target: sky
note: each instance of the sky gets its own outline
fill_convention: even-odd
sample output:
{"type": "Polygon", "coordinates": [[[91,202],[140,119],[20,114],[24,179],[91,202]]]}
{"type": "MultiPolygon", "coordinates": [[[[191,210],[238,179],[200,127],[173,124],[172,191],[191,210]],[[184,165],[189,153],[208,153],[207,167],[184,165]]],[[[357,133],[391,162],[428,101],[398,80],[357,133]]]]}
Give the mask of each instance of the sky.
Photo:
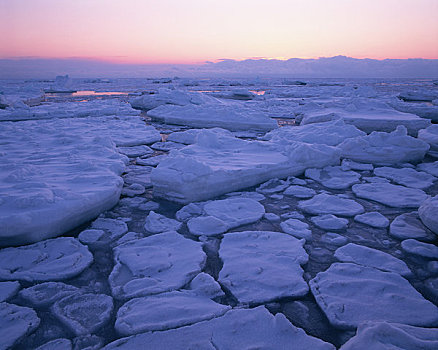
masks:
{"type": "Polygon", "coordinates": [[[438,0],[98,0],[0,0],[0,59],[21,58],[87,58],[119,63],[148,64],[196,64],[208,61],[216,62],[222,59],[242,60],[252,58],[282,59],[330,57],[340,55],[358,58],[393,59],[419,58],[438,59],[438,0]]]}

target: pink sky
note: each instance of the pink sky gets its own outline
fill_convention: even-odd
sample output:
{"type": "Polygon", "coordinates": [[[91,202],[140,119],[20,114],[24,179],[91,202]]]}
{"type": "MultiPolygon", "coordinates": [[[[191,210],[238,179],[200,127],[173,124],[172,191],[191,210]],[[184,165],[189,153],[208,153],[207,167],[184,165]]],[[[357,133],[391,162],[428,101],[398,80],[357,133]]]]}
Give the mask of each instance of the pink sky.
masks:
{"type": "Polygon", "coordinates": [[[61,58],[66,57],[94,58],[120,62],[145,63],[198,63],[208,60],[214,61],[221,58],[242,59],[255,57],[276,58],[312,58],[344,55],[359,58],[438,58],[438,0],[224,0],[0,0],[0,58],[25,57],[61,58]]]}

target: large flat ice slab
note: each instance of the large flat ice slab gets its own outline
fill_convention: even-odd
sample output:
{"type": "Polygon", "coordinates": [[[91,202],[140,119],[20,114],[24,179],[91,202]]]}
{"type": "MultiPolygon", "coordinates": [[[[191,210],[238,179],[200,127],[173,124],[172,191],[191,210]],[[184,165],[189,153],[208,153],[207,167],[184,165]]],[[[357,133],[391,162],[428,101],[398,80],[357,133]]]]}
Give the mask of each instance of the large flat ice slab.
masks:
{"type": "Polygon", "coordinates": [[[387,183],[372,183],[368,184],[359,184],[353,185],[352,190],[357,197],[363,198],[375,201],[391,207],[406,208],[417,208],[429,197],[426,193],[420,189],[414,188],[410,188],[398,185],[395,185],[387,183]]]}
{"type": "Polygon", "coordinates": [[[0,250],[0,280],[19,280],[31,282],[57,281],[67,279],[75,276],[79,274],[93,262],[93,257],[89,250],[77,240],[71,237],[60,237],[25,246],[13,248],[5,248],[0,250]]]}
{"type": "Polygon", "coordinates": [[[261,112],[248,108],[237,105],[232,106],[216,103],[217,104],[189,105],[182,106],[172,105],[163,105],[152,110],[148,111],[147,115],[152,119],[161,121],[167,124],[185,125],[200,128],[212,128],[217,127],[227,129],[233,131],[241,131],[252,130],[269,131],[278,127],[277,122],[261,112]]]}
{"type": "Polygon", "coordinates": [[[366,163],[371,163],[377,165],[386,165],[399,164],[407,162],[418,162],[422,160],[429,149],[429,144],[423,141],[407,135],[407,129],[403,126],[399,126],[396,130],[390,133],[380,132],[372,132],[370,135],[347,139],[338,146],[342,152],[342,157],[356,161],[366,163]]]}
{"type": "Polygon", "coordinates": [[[150,331],[160,331],[185,326],[206,320],[221,316],[231,309],[229,306],[219,304],[206,297],[199,296],[193,293],[185,291],[183,292],[176,291],[157,295],[132,299],[120,307],[115,324],[115,328],[121,335],[130,335],[150,331]]]}
{"type": "Polygon", "coordinates": [[[202,244],[185,238],[175,232],[166,232],[123,244],[114,249],[115,266],[109,277],[109,281],[113,296],[118,299],[124,299],[161,293],[178,289],[188,283],[194,277],[200,273],[205,263],[206,256],[202,249],[202,244]]]}
{"type": "Polygon", "coordinates": [[[355,336],[346,342],[339,350],[384,350],[388,349],[425,350],[435,350],[438,346],[438,329],[434,328],[424,328],[395,323],[383,322],[365,322],[359,325],[355,336]]]}
{"type": "Polygon", "coordinates": [[[409,282],[398,274],[389,272],[384,272],[374,268],[347,263],[333,263],[328,270],[319,273],[309,284],[312,292],[318,304],[333,326],[341,328],[355,328],[363,321],[382,321],[395,322],[417,326],[432,326],[438,323],[438,309],[435,305],[423,298],[421,294],[412,287],[409,282]]]}
{"type": "Polygon", "coordinates": [[[33,332],[40,324],[40,320],[34,310],[29,308],[3,302],[0,305],[0,349],[10,349],[26,336],[33,332]]]}
{"type": "MultiPolygon", "coordinates": [[[[120,176],[124,170],[126,157],[119,154],[109,136],[92,129],[90,122],[84,124],[84,120],[60,119],[53,120],[18,122],[0,122],[0,203],[0,246],[16,245],[36,242],[48,238],[60,235],[98,216],[101,212],[114,206],[118,201],[123,183],[120,176]]],[[[100,130],[106,127],[100,125],[100,130]]],[[[94,122],[99,125],[99,121],[94,122]]]]}
{"type": "Polygon", "coordinates": [[[161,332],[149,332],[117,340],[107,345],[104,350],[116,350],[141,349],[146,343],[150,349],[175,350],[185,350],[189,349],[216,350],[262,349],[269,350],[288,349],[292,348],[298,350],[335,350],[334,346],[319,339],[307,335],[303,330],[292,325],[283,314],[279,313],[274,316],[265,307],[261,306],[253,309],[237,309],[229,311],[223,316],[189,326],[161,332]]]}
{"type": "Polygon", "coordinates": [[[229,232],[223,239],[220,247],[219,254],[224,263],[219,275],[219,282],[235,296],[240,303],[262,303],[283,297],[303,296],[308,292],[308,287],[302,276],[303,272],[301,265],[307,262],[308,256],[303,247],[304,241],[283,233],[262,231],[229,232]]]}
{"type": "Polygon", "coordinates": [[[178,151],[174,151],[151,172],[151,179],[153,184],[155,196],[182,203],[186,203],[208,199],[223,194],[259,184],[273,178],[282,178],[303,173],[306,168],[315,168],[339,164],[339,151],[335,148],[324,145],[314,145],[298,142],[291,143],[286,145],[270,142],[246,141],[213,133],[206,130],[198,136],[198,143],[188,146],[178,151]]]}

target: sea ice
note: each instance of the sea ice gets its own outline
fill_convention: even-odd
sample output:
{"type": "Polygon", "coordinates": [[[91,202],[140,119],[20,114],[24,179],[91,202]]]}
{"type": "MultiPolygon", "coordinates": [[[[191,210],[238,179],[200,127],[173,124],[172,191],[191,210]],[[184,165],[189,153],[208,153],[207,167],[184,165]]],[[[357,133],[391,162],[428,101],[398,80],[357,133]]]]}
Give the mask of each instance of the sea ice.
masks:
{"type": "Polygon", "coordinates": [[[410,254],[415,255],[430,259],[438,259],[438,248],[436,245],[422,242],[419,241],[414,239],[408,239],[403,241],[402,240],[401,246],[404,251],[410,254]]]}
{"type": "Polygon", "coordinates": [[[339,166],[329,166],[322,169],[309,168],[305,172],[305,176],[314,180],[320,183],[324,186],[331,189],[346,189],[352,186],[353,184],[358,183],[361,176],[360,174],[354,171],[345,171],[339,166]]]}
{"type": "Polygon", "coordinates": [[[115,324],[116,331],[123,335],[129,335],[151,331],[160,331],[189,325],[221,316],[230,310],[230,306],[221,305],[208,298],[186,291],[175,291],[144,297],[131,299],[119,308],[115,324]]]}
{"type": "Polygon", "coordinates": [[[365,321],[381,321],[396,322],[418,326],[432,326],[438,322],[438,309],[435,305],[423,298],[421,294],[414,289],[409,282],[398,274],[390,272],[386,272],[370,267],[366,267],[349,263],[334,263],[326,271],[318,273],[316,277],[309,282],[311,290],[318,304],[333,326],[344,329],[356,328],[361,323],[365,321]]]}
{"type": "Polygon", "coordinates": [[[146,217],[146,221],[144,227],[146,231],[153,233],[159,233],[167,231],[176,231],[180,229],[182,224],[178,221],[173,219],[168,218],[163,215],[153,212],[155,211],[150,211],[149,215],[146,217]]]}
{"type": "Polygon", "coordinates": [[[211,275],[206,273],[202,272],[196,276],[190,283],[189,288],[192,291],[196,294],[204,296],[211,299],[217,298],[225,295],[220,286],[214,279],[211,275]]]}
{"type": "Polygon", "coordinates": [[[332,146],[337,146],[346,139],[367,135],[362,131],[358,130],[355,126],[346,124],[341,118],[333,121],[296,126],[288,126],[276,129],[266,134],[263,138],[265,140],[271,140],[277,142],[285,143],[297,141],[313,144],[324,144],[332,146]]]}
{"type": "Polygon", "coordinates": [[[386,183],[373,183],[369,184],[359,184],[353,185],[352,190],[357,197],[363,198],[375,201],[391,207],[406,208],[418,208],[428,196],[424,191],[414,188],[408,188],[403,186],[386,183]]]}
{"type": "Polygon", "coordinates": [[[58,338],[45,343],[37,348],[33,349],[36,350],[72,350],[72,344],[71,340],[64,338],[58,338]]]}
{"type": "Polygon", "coordinates": [[[273,179],[261,184],[256,190],[257,192],[265,194],[272,194],[277,192],[281,192],[287,188],[289,184],[287,181],[285,181],[278,179],[273,179]]]}
{"type": "Polygon", "coordinates": [[[262,218],[265,213],[264,207],[259,202],[249,198],[232,197],[222,200],[211,201],[203,206],[203,212],[207,216],[201,216],[190,219],[187,223],[190,232],[195,235],[214,235],[223,233],[235,227],[255,222],[262,218]]]}
{"type": "Polygon", "coordinates": [[[121,193],[123,196],[127,196],[131,197],[138,196],[144,193],[145,193],[146,190],[144,186],[140,184],[133,183],[133,184],[123,188],[121,193]]]}
{"type": "MultiPolygon", "coordinates": [[[[180,143],[188,145],[196,143],[198,135],[201,134],[203,129],[190,129],[185,131],[177,132],[172,133],[168,136],[167,141],[171,141],[180,143]]],[[[216,134],[221,135],[232,137],[233,135],[230,131],[225,129],[219,128],[210,128],[209,131],[216,134]]]]}
{"type": "Polygon", "coordinates": [[[216,103],[217,104],[189,105],[180,106],[174,105],[163,105],[147,112],[147,115],[154,120],[158,120],[168,124],[185,125],[200,128],[223,128],[231,131],[248,130],[252,130],[269,131],[278,127],[277,122],[261,112],[246,107],[233,105],[233,106],[216,103]]]}
{"type": "Polygon", "coordinates": [[[390,165],[408,162],[417,162],[422,160],[430,147],[429,144],[421,140],[407,135],[407,129],[403,126],[398,126],[396,130],[390,133],[380,132],[372,132],[370,135],[347,139],[338,146],[341,149],[342,157],[350,159],[357,162],[370,163],[377,165],[390,165]]]}
{"type": "Polygon", "coordinates": [[[418,135],[418,139],[422,140],[430,145],[430,149],[429,152],[432,156],[437,157],[438,157],[438,125],[434,124],[427,128],[419,131],[418,135]]]}
{"type": "Polygon", "coordinates": [[[282,193],[285,195],[292,196],[298,198],[305,199],[313,197],[316,193],[316,191],[311,188],[306,187],[298,185],[291,185],[282,193]]]}
{"type": "Polygon", "coordinates": [[[123,178],[125,185],[139,184],[146,188],[152,187],[151,178],[151,172],[153,168],[148,166],[129,165],[126,169],[126,173],[123,178]]]}
{"type": "Polygon", "coordinates": [[[383,322],[365,322],[359,325],[355,336],[346,342],[339,350],[385,350],[389,349],[412,350],[435,350],[438,346],[438,329],[434,328],[421,328],[402,324],[383,322]]]}
{"type": "Polygon", "coordinates": [[[139,146],[122,147],[118,147],[118,151],[123,154],[127,156],[132,158],[146,155],[151,154],[154,152],[151,148],[145,145],[137,145],[139,146]]]}
{"type": "Polygon", "coordinates": [[[350,199],[342,198],[340,196],[325,194],[327,193],[322,193],[313,197],[312,199],[304,201],[300,201],[298,205],[299,208],[307,213],[315,215],[330,214],[342,216],[354,216],[360,214],[364,212],[363,206],[355,201],[350,199]]]}
{"type": "Polygon", "coordinates": [[[325,214],[327,215],[323,215],[312,217],[311,220],[315,225],[324,230],[341,230],[346,228],[348,224],[348,219],[343,218],[339,218],[334,215],[330,214],[325,214]]]}
{"type": "Polygon", "coordinates": [[[438,235],[438,195],[425,200],[418,209],[419,216],[424,225],[428,227],[431,231],[438,235]]]}
{"type": "Polygon", "coordinates": [[[110,320],[113,309],[113,300],[110,296],[103,294],[90,294],[76,293],[69,296],[67,296],[55,302],[51,309],[55,316],[76,335],[85,335],[94,333],[106,324],[110,320]]]}
{"type": "Polygon", "coordinates": [[[424,189],[432,186],[434,182],[437,178],[429,174],[424,172],[420,172],[410,168],[401,168],[383,167],[379,167],[374,169],[374,175],[387,178],[398,184],[413,188],[424,189]]]}
{"type": "Polygon", "coordinates": [[[0,349],[10,349],[26,336],[30,334],[39,326],[40,320],[34,310],[29,308],[3,302],[0,305],[0,349]]]}
{"type": "Polygon", "coordinates": [[[0,137],[3,141],[0,145],[0,208],[0,246],[27,244],[60,235],[96,217],[103,211],[111,208],[118,202],[123,183],[119,176],[124,171],[126,157],[119,154],[110,139],[82,129],[72,120],[59,119],[34,122],[0,122],[0,137]]]}
{"type": "Polygon", "coordinates": [[[389,233],[392,236],[398,239],[402,240],[411,238],[416,239],[425,240],[423,239],[429,240],[430,236],[425,229],[419,218],[418,212],[414,211],[416,212],[404,213],[396,217],[391,223],[389,233]]]}
{"type": "Polygon", "coordinates": [[[375,249],[352,243],[346,245],[339,248],[335,251],[334,257],[340,261],[345,262],[352,262],[364,266],[373,267],[385,271],[397,273],[403,276],[407,276],[412,274],[411,270],[408,267],[405,262],[391,255],[375,249]]]}
{"type": "Polygon", "coordinates": [[[114,297],[118,299],[126,299],[160,293],[175,290],[190,282],[192,278],[200,273],[206,261],[206,256],[202,249],[202,244],[185,238],[175,232],[166,232],[123,244],[114,249],[115,266],[109,277],[109,281],[114,297]]]}
{"type": "Polygon", "coordinates": [[[389,220],[384,216],[378,212],[366,212],[368,213],[361,214],[354,217],[354,221],[377,228],[384,228],[388,227],[389,223],[389,220]]]}
{"type": "Polygon", "coordinates": [[[73,277],[79,274],[93,262],[93,257],[89,250],[77,240],[71,237],[61,237],[59,238],[46,240],[41,242],[25,246],[13,248],[5,248],[0,250],[0,280],[19,280],[31,282],[37,282],[63,280],[73,277]]]}
{"type": "Polygon", "coordinates": [[[16,295],[18,291],[21,287],[19,282],[15,281],[10,281],[6,282],[0,282],[0,302],[2,302],[6,301],[16,295]]]}
{"type": "Polygon", "coordinates": [[[271,142],[247,141],[229,137],[219,137],[205,129],[198,137],[197,144],[188,146],[171,154],[158,165],[151,173],[155,196],[182,203],[188,203],[207,199],[229,192],[256,185],[273,178],[284,178],[288,176],[301,174],[306,168],[315,167],[322,167],[339,163],[339,154],[337,149],[329,146],[321,145],[313,145],[297,142],[293,144],[285,145],[275,144],[271,142]]]}
{"type": "Polygon", "coordinates": [[[119,239],[123,235],[128,232],[128,228],[125,222],[120,220],[113,219],[107,218],[98,218],[92,223],[91,228],[83,231],[79,234],[78,238],[80,242],[87,245],[91,249],[96,249],[108,247],[111,243],[119,239]]]}
{"type": "Polygon", "coordinates": [[[421,163],[417,165],[417,170],[428,173],[436,177],[438,177],[438,161],[436,161],[432,163],[421,163]]]}
{"type": "Polygon", "coordinates": [[[303,238],[306,240],[311,240],[312,238],[312,232],[309,228],[308,224],[300,220],[292,218],[290,218],[280,224],[281,229],[286,233],[295,237],[299,239],[303,238]]]}
{"type": "Polygon", "coordinates": [[[303,330],[292,325],[283,314],[279,313],[274,316],[263,306],[251,309],[233,309],[221,316],[208,321],[200,322],[193,325],[166,331],[148,332],[114,341],[106,346],[104,350],[122,350],[137,349],[142,348],[146,343],[152,349],[186,350],[188,349],[225,350],[258,349],[270,350],[287,349],[292,347],[297,350],[335,350],[334,346],[319,339],[307,335],[303,330]]]}
{"type": "Polygon", "coordinates": [[[329,245],[340,246],[345,245],[348,241],[349,240],[345,237],[339,234],[332,232],[328,232],[321,236],[320,241],[329,245]]]}
{"type": "Polygon", "coordinates": [[[366,171],[372,171],[374,168],[375,167],[371,164],[364,163],[360,163],[347,159],[343,159],[341,165],[342,170],[347,171],[347,170],[366,171]]]}
{"type": "Polygon", "coordinates": [[[220,247],[219,255],[223,262],[223,267],[219,274],[219,282],[235,296],[240,303],[249,304],[262,303],[283,297],[295,297],[305,295],[308,291],[308,286],[302,277],[303,271],[300,265],[304,264],[308,261],[308,256],[303,247],[304,241],[283,233],[262,231],[246,231],[229,233],[225,235],[220,247]]]}
{"type": "Polygon", "coordinates": [[[58,300],[78,292],[80,290],[76,287],[60,282],[47,282],[38,284],[28,288],[24,289],[19,292],[19,296],[35,307],[45,307],[51,305],[58,300]]]}

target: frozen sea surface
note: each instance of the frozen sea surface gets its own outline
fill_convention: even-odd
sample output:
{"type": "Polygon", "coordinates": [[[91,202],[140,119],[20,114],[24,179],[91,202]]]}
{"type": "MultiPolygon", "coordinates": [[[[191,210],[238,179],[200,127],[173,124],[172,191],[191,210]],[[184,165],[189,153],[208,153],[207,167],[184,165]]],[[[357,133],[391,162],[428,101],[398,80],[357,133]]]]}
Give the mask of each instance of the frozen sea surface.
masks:
{"type": "Polygon", "coordinates": [[[0,249],[0,348],[25,349],[134,349],[147,345],[154,349],[333,349],[436,348],[438,323],[436,286],[438,281],[437,214],[438,183],[436,105],[420,99],[438,95],[438,86],[427,80],[310,80],[302,82],[280,79],[68,79],[62,76],[55,81],[0,81],[0,242],[5,248],[0,249]]]}

